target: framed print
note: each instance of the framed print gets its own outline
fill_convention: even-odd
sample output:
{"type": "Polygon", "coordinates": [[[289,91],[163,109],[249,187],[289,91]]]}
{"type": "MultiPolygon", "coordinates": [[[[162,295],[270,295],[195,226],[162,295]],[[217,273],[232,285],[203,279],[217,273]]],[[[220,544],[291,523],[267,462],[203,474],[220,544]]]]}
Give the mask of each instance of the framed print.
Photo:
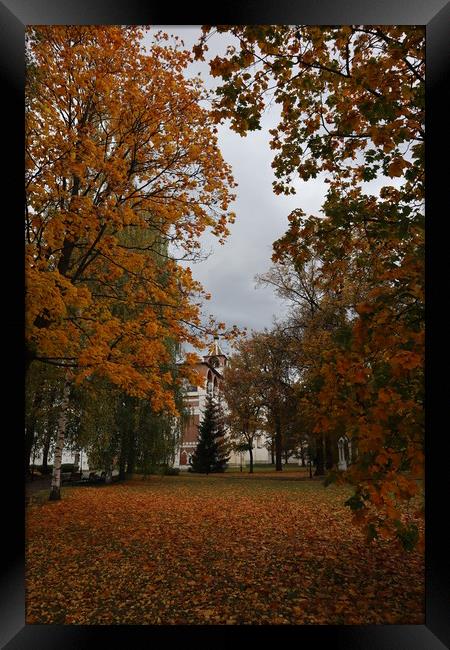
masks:
{"type": "Polygon", "coordinates": [[[4,195],[13,209],[5,210],[7,360],[4,501],[11,513],[4,531],[0,642],[9,650],[44,647],[89,648],[115,641],[128,644],[241,637],[247,643],[261,636],[365,650],[432,650],[450,647],[448,553],[443,524],[448,485],[444,454],[446,384],[437,379],[447,344],[439,278],[445,277],[441,204],[446,187],[448,32],[450,12],[445,0],[398,2],[294,5],[264,1],[254,8],[233,3],[213,11],[188,7],[170,11],[141,4],[7,0],[1,4],[0,44],[5,93],[4,195]],[[420,556],[388,549],[391,538],[415,550],[422,529],[397,510],[391,495],[409,493],[410,483],[395,478],[424,464],[425,516],[425,588],[421,592],[420,556]],[[317,521],[330,550],[324,551],[307,523],[330,506],[312,491],[326,473],[337,495],[348,475],[359,488],[346,500],[348,514],[365,521],[367,542],[356,532],[346,540],[350,520],[341,508],[317,521]],[[16,463],[39,473],[52,502],[42,517],[16,463]],[[187,39],[196,71],[216,93],[214,102],[182,75],[188,59],[178,48],[177,39],[187,39]],[[389,177],[393,185],[380,195],[387,203],[375,205],[355,188],[380,176],[389,177]],[[405,428],[419,426],[425,405],[425,452],[402,461],[414,438],[405,428]],[[294,198],[290,186],[307,181],[323,183],[320,198],[294,198]],[[406,222],[387,243],[385,212],[387,204],[406,222]],[[201,323],[199,306],[212,286],[215,320],[201,323]],[[394,88],[399,59],[408,70],[410,87],[394,88]],[[146,614],[132,612],[149,574],[156,584],[139,601],[146,614]],[[21,212],[26,203],[25,266],[22,228],[9,217],[21,212]],[[227,519],[235,533],[221,543],[218,523],[227,519]],[[209,228],[212,256],[201,255],[200,239],[209,228]],[[373,448],[382,428],[377,419],[397,433],[373,448]],[[47,375],[25,373],[35,359],[44,361],[47,375]],[[248,290],[246,272],[257,278],[263,298],[248,290]],[[350,568],[352,545],[362,548],[359,569],[350,568]],[[350,418],[365,398],[373,415],[350,418]],[[267,118],[267,92],[279,109],[277,119],[267,118]],[[321,604],[310,608],[301,592],[301,583],[321,604]],[[301,516],[309,547],[296,542],[301,516]],[[401,203],[400,182],[407,179],[409,203],[401,203]],[[247,214],[248,226],[234,226],[235,212],[247,214]],[[354,228],[346,228],[342,214],[351,206],[354,228]],[[229,257],[214,245],[230,236],[229,257]],[[317,214],[325,204],[326,219],[307,217],[303,208],[317,214]],[[137,564],[123,578],[119,564],[133,561],[137,564]],[[291,302],[284,312],[269,291],[291,302]],[[426,69],[413,55],[414,47],[425,54],[426,69]],[[63,483],[71,496],[67,507],[60,495],[63,483]],[[424,327],[420,287],[426,287],[424,327]],[[208,337],[199,357],[190,353],[208,337]],[[191,274],[190,263],[201,262],[200,272],[191,274]],[[424,368],[415,343],[426,351],[424,368]],[[26,148],[27,188],[22,184],[26,148]],[[350,61],[360,75],[353,83],[350,61]],[[33,558],[26,576],[24,556],[33,558]],[[372,513],[383,506],[384,521],[372,513]],[[23,356],[24,330],[29,353],[23,356]],[[68,443],[74,458],[63,456],[68,443]],[[177,36],[169,45],[164,32],[177,36]],[[400,295],[406,310],[394,304],[400,295]],[[156,543],[164,528],[164,546],[156,543]]]}

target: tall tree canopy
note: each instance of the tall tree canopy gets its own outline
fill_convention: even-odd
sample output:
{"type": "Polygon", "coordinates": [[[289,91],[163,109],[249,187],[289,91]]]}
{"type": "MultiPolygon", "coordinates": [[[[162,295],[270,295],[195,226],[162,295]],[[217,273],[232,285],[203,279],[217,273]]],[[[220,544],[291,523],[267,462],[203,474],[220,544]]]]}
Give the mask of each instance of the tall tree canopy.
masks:
{"type": "Polygon", "coordinates": [[[229,436],[236,449],[249,451],[249,472],[253,474],[253,445],[257,435],[261,433],[265,423],[264,413],[265,409],[265,401],[260,389],[260,368],[255,367],[251,341],[243,339],[235,344],[235,352],[224,370],[223,395],[226,406],[226,420],[229,436]]]}
{"type": "Polygon", "coordinates": [[[288,339],[278,327],[260,332],[252,332],[247,339],[242,339],[236,347],[236,354],[231,360],[230,369],[225,372],[225,383],[224,390],[226,400],[230,395],[230,414],[235,421],[233,425],[235,429],[241,421],[241,434],[244,434],[243,424],[247,432],[244,437],[250,442],[248,436],[254,436],[263,416],[265,421],[265,429],[273,432],[276,470],[282,471],[283,433],[288,427],[292,415],[291,410],[296,370],[292,363],[288,339]],[[238,398],[237,392],[239,381],[241,385],[241,399],[238,398]]]}
{"type": "MultiPolygon", "coordinates": [[[[314,364],[315,384],[313,407],[317,429],[327,432],[339,423],[358,446],[358,459],[346,476],[355,483],[355,495],[349,502],[357,517],[365,523],[369,536],[397,536],[407,545],[416,542],[417,525],[403,516],[400,503],[417,492],[417,480],[423,473],[424,258],[424,28],[412,26],[223,26],[214,29],[234,35],[236,44],[210,62],[212,75],[222,78],[214,108],[217,121],[230,118],[231,128],[241,134],[260,128],[261,115],[268,101],[273,99],[281,108],[279,125],[271,131],[276,193],[295,193],[294,182],[297,177],[305,182],[322,174],[329,186],[321,217],[305,215],[300,207],[290,215],[288,231],[274,245],[274,263],[292,268],[301,275],[311,262],[317,265],[316,292],[323,298],[317,302],[316,318],[310,321],[301,345],[310,351],[309,360],[314,364]],[[365,182],[375,180],[383,187],[373,196],[365,182]]],[[[208,25],[195,49],[196,56],[202,59],[214,30],[208,25]]]]}
{"type": "Polygon", "coordinates": [[[26,139],[26,340],[28,361],[37,360],[73,368],[78,381],[95,373],[133,395],[151,399],[154,410],[175,409],[173,386],[177,374],[189,373],[189,362],[173,374],[167,340],[197,342],[203,288],[193,279],[189,268],[176,263],[175,246],[182,258],[197,253],[199,236],[207,227],[223,241],[234,215],[229,209],[234,184],[230,169],[222,159],[210,115],[200,104],[203,94],[199,79],[187,80],[182,73],[192,55],[166,43],[167,35],[159,34],[148,53],[141,44],[142,28],[118,26],[41,26],[27,28],[26,139]],[[143,239],[136,234],[143,231],[152,233],[143,239]]]}
{"type": "MultiPolygon", "coordinates": [[[[408,189],[419,194],[423,186],[424,96],[424,29],[420,27],[390,26],[343,26],[339,27],[270,25],[233,26],[219,25],[214,28],[219,32],[228,32],[236,37],[236,45],[230,45],[224,57],[217,56],[210,63],[212,76],[220,76],[224,82],[219,88],[215,111],[217,119],[230,118],[231,128],[242,134],[260,127],[261,115],[269,98],[281,105],[281,118],[278,127],[272,131],[271,147],[277,151],[273,163],[277,180],[274,184],[275,192],[296,193],[291,184],[294,173],[307,180],[324,171],[334,187],[377,177],[382,169],[388,177],[401,176],[403,170],[408,170],[408,189]]],[[[194,49],[198,58],[202,58],[212,31],[211,26],[204,26],[201,41],[194,49]]]]}

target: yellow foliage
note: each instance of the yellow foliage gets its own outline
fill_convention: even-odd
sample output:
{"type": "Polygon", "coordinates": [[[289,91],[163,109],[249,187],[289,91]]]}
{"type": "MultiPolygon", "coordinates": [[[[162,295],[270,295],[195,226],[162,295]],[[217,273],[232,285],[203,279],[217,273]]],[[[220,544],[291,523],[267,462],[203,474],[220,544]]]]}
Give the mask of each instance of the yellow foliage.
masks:
{"type": "Polygon", "coordinates": [[[33,64],[27,77],[26,152],[27,195],[26,266],[27,297],[26,340],[31,358],[76,365],[79,381],[97,372],[130,393],[151,398],[155,409],[173,409],[173,358],[168,357],[167,344],[200,343],[194,329],[200,320],[200,305],[204,295],[201,285],[169,258],[168,243],[173,236],[188,256],[197,250],[199,236],[208,228],[222,240],[234,215],[229,211],[234,183],[230,168],[219,152],[212,116],[201,106],[202,88],[198,80],[187,81],[182,72],[190,60],[189,52],[165,44],[163,33],[146,54],[141,46],[141,27],[52,25],[27,28],[27,47],[33,64]]]}

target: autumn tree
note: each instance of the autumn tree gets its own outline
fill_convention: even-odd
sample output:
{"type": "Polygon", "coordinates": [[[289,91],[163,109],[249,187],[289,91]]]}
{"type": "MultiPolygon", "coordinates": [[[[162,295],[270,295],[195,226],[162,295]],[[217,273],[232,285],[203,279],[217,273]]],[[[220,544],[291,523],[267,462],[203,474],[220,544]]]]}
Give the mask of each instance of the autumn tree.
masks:
{"type": "Polygon", "coordinates": [[[301,421],[299,417],[296,418],[298,406],[296,400],[292,405],[292,410],[289,411],[291,416],[287,421],[284,427],[282,437],[282,455],[285,464],[288,464],[290,458],[299,458],[302,445],[305,442],[304,433],[301,428],[301,421]]]}
{"type": "Polygon", "coordinates": [[[314,459],[316,476],[324,476],[327,470],[332,469],[337,461],[338,438],[346,432],[342,429],[341,402],[337,400],[332,404],[328,403],[329,411],[324,413],[318,409],[320,394],[324,384],[323,371],[324,360],[336,341],[347,340],[350,323],[349,314],[354,304],[362,300],[365,286],[364,277],[359,277],[359,281],[345,287],[331,284],[325,287],[322,281],[324,259],[313,257],[303,265],[299,265],[287,256],[273,265],[267,273],[258,276],[258,284],[274,287],[277,294],[289,305],[287,315],[279,325],[284,335],[292,364],[296,371],[297,379],[295,393],[291,398],[293,405],[290,411],[293,416],[286,430],[295,430],[296,435],[309,440],[309,447],[314,459]]]}
{"type": "Polygon", "coordinates": [[[173,461],[173,455],[180,437],[180,432],[184,409],[181,390],[179,390],[175,397],[177,409],[181,416],[176,417],[168,413],[163,412],[155,413],[152,409],[149,401],[129,396],[123,393],[120,395],[119,406],[117,413],[116,428],[119,438],[118,461],[119,477],[123,478],[136,471],[141,472],[145,475],[154,472],[158,468],[170,466],[173,461]]]}
{"type": "Polygon", "coordinates": [[[250,398],[255,407],[259,405],[258,417],[264,417],[265,422],[264,427],[269,433],[273,431],[273,442],[276,470],[282,471],[283,435],[283,430],[292,414],[290,409],[295,379],[289,353],[286,346],[288,340],[276,326],[270,331],[266,329],[262,332],[252,332],[250,336],[240,344],[245,356],[244,367],[238,371],[243,371],[250,398]]]}
{"type": "Polygon", "coordinates": [[[243,338],[236,346],[236,350],[224,371],[224,379],[222,387],[227,414],[226,419],[230,439],[238,449],[248,451],[250,460],[249,472],[253,474],[253,447],[256,436],[260,433],[264,425],[264,401],[259,388],[259,378],[252,363],[252,356],[249,342],[243,338]]]}
{"type": "Polygon", "coordinates": [[[229,459],[228,454],[228,445],[225,439],[225,431],[222,412],[219,405],[212,395],[208,395],[202,421],[198,428],[199,432],[197,445],[191,459],[191,471],[198,473],[206,473],[223,472],[229,459]]]}
{"type": "MultiPolygon", "coordinates": [[[[128,395],[103,378],[93,377],[80,385],[72,386],[69,416],[64,442],[65,446],[78,451],[82,449],[86,452],[91,469],[100,469],[105,472],[107,480],[111,478],[112,470],[118,470],[120,480],[136,471],[150,473],[159,465],[169,465],[179,436],[180,418],[165,412],[154,413],[148,400],[128,395]]],[[[183,410],[181,390],[175,396],[177,408],[181,414],[183,410]]],[[[57,405],[53,410],[56,417],[59,412],[57,405]]],[[[53,434],[52,441],[56,438],[53,434]]]]}
{"type": "MultiPolygon", "coordinates": [[[[331,289],[356,294],[354,289],[363,277],[366,289],[363,299],[345,306],[348,322],[331,337],[318,327],[319,339],[309,336],[310,345],[321,351],[317,377],[317,423],[325,432],[335,427],[337,411],[360,453],[346,477],[355,484],[355,493],[349,504],[371,537],[397,537],[406,545],[416,542],[418,525],[404,518],[400,504],[418,492],[416,479],[423,476],[424,258],[424,28],[413,26],[251,26],[216,26],[217,31],[234,35],[236,44],[210,62],[212,75],[222,78],[215,105],[216,120],[231,119],[231,128],[241,134],[260,127],[261,114],[269,98],[281,107],[279,126],[271,131],[276,193],[295,193],[294,179],[307,181],[323,173],[329,186],[321,218],[308,216],[299,208],[289,216],[289,229],[275,244],[274,261],[293,263],[298,269],[320,257],[320,287],[325,293],[331,289]],[[377,194],[370,195],[364,183],[375,180],[385,184],[377,194]]],[[[205,25],[195,56],[202,58],[213,30],[205,25]]]]}
{"type": "Polygon", "coordinates": [[[158,471],[164,471],[173,466],[175,451],[180,440],[183,420],[183,405],[178,403],[181,399],[181,394],[176,400],[178,410],[182,416],[176,418],[169,414],[154,413],[148,403],[141,400],[140,405],[140,410],[138,414],[136,448],[136,466],[144,475],[158,471]]]}
{"type": "MultiPolygon", "coordinates": [[[[199,250],[198,236],[208,227],[222,242],[234,217],[229,208],[233,178],[220,153],[211,116],[200,104],[204,95],[199,79],[187,80],[183,73],[192,55],[167,43],[167,35],[159,34],[148,52],[141,46],[142,28],[115,26],[35,26],[27,29],[26,139],[26,362],[53,364],[66,370],[62,412],[67,408],[72,384],[94,375],[107,380],[128,394],[149,400],[153,410],[176,413],[174,386],[193,371],[190,356],[177,373],[166,341],[188,342],[201,348],[201,300],[206,297],[200,285],[194,281],[189,267],[180,265],[178,260],[195,258],[199,250]],[[151,238],[142,245],[135,233],[151,231],[151,238]]],[[[63,449],[65,418],[60,416],[57,449],[63,449]]]]}

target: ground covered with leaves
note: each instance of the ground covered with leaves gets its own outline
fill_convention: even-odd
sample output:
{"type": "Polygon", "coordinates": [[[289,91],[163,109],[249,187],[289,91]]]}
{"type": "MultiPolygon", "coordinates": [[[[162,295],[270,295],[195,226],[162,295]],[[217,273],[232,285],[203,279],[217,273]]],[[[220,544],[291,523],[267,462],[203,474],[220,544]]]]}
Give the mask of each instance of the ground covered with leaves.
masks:
{"type": "Polygon", "coordinates": [[[31,504],[27,510],[26,589],[27,623],[43,624],[386,624],[424,624],[424,576],[423,555],[417,551],[407,552],[383,540],[367,545],[361,532],[351,524],[351,515],[343,503],[350,493],[345,487],[323,487],[322,483],[291,472],[288,477],[232,475],[156,477],[103,487],[64,488],[62,501],[31,504]]]}

